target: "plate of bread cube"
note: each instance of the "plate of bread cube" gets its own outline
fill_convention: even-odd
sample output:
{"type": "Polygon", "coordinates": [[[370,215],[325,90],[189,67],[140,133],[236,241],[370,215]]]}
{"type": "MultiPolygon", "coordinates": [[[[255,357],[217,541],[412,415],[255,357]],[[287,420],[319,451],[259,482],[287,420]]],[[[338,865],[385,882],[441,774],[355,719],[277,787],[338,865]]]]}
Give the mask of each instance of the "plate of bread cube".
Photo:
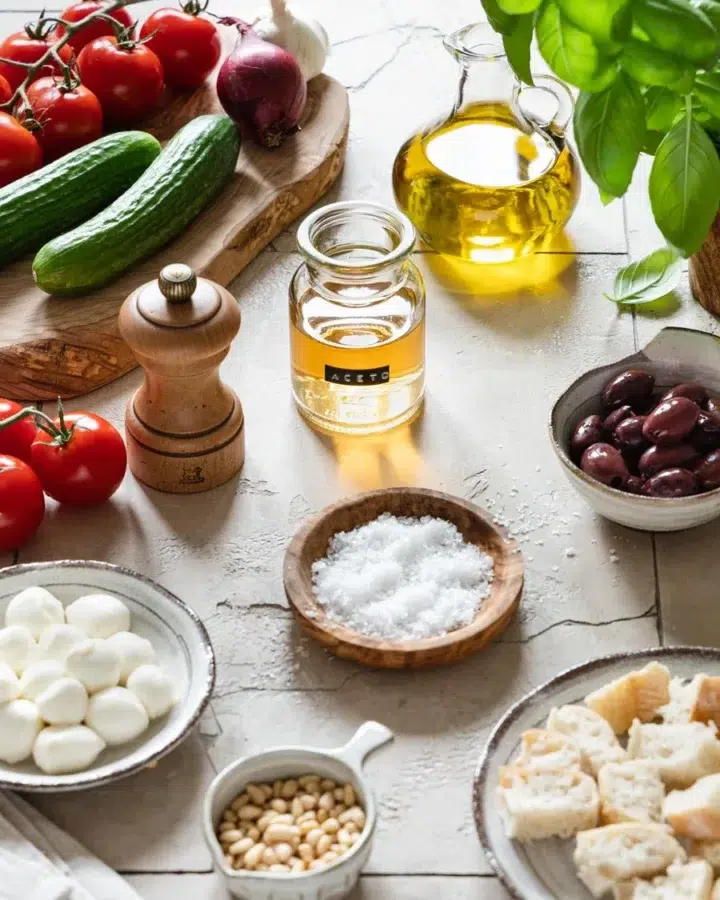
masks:
{"type": "Polygon", "coordinates": [[[488,860],[511,895],[522,900],[720,900],[720,650],[687,647],[628,652],[600,658],[566,671],[529,693],[509,710],[491,734],[475,773],[473,800],[475,820],[488,860]]]}

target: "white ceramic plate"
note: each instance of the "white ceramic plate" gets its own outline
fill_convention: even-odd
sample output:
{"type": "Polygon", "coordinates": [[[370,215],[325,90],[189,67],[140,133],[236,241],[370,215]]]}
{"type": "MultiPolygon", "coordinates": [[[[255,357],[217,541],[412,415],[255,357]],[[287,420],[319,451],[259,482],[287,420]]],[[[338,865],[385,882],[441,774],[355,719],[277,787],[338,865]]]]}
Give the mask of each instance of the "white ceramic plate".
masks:
{"type": "Polygon", "coordinates": [[[707,648],[659,648],[602,657],[561,673],[525,696],[506,713],[489,738],[475,773],[473,789],[473,808],[477,830],[489,862],[511,895],[520,900],[592,900],[591,895],[576,876],[572,860],[574,840],[555,839],[522,844],[507,839],[498,810],[495,795],[500,767],[509,764],[519,752],[521,735],[526,730],[542,726],[552,707],[579,702],[592,691],[654,659],[666,665],[674,676],[688,679],[701,672],[711,675],[720,675],[720,651],[707,648]]]}
{"type": "Polygon", "coordinates": [[[151,764],[183,741],[194,727],[210,698],[215,678],[215,660],[208,634],[196,613],[176,597],[149,579],[128,569],[101,562],[73,561],[20,565],[0,570],[0,620],[3,625],[5,610],[12,597],[29,586],[40,585],[51,591],[66,606],[83,594],[103,592],[120,597],[130,609],[132,631],[150,640],[155,648],[157,660],[171,676],[178,679],[178,701],[168,715],[151,722],[150,728],[133,742],[104,750],[93,766],[79,773],[59,776],[46,775],[31,761],[16,765],[0,764],[0,788],[10,788],[26,791],[68,791],[98,786],[129,775],[151,764]]]}

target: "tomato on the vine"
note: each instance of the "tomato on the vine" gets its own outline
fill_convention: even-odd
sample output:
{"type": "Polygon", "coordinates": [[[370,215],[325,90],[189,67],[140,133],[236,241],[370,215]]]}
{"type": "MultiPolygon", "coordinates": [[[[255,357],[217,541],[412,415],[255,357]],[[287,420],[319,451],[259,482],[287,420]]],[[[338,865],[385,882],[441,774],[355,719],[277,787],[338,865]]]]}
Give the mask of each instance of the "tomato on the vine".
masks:
{"type": "MultiPolygon", "coordinates": [[[[77,55],[87,44],[96,39],[105,36],[112,36],[116,33],[111,23],[105,19],[95,19],[78,30],[67,42],[77,55]]],[[[66,22],[74,24],[103,9],[108,4],[92,0],[85,0],[72,5],[63,11],[60,17],[66,22]]],[[[115,20],[126,29],[132,29],[133,20],[129,10],[124,6],[106,14],[115,20]]],[[[61,24],[56,28],[55,35],[58,39],[65,34],[65,28],[61,24]]]]}
{"type": "Polygon", "coordinates": [[[145,45],[109,37],[103,37],[89,43],[81,52],[78,59],[78,66],[83,84],[97,96],[107,119],[124,124],[135,122],[145,117],[157,106],[164,89],[164,78],[162,65],[156,54],[145,45]]]}
{"type": "Polygon", "coordinates": [[[15,118],[4,112],[0,112],[0,188],[38,169],[42,164],[42,152],[36,137],[15,118]]]}
{"type": "Polygon", "coordinates": [[[10,455],[0,455],[0,551],[4,552],[17,549],[29,540],[36,532],[44,516],[45,506],[43,491],[39,478],[28,464],[10,455]]]}
{"type": "Polygon", "coordinates": [[[13,91],[7,79],[0,75],[0,104],[3,104],[10,100],[13,94],[13,91]]]}
{"type": "Polygon", "coordinates": [[[200,87],[219,61],[221,53],[221,42],[215,23],[198,15],[203,10],[197,0],[191,0],[182,9],[164,8],[152,13],[141,28],[140,39],[146,39],[146,45],[160,58],[167,83],[182,90],[191,90],[200,87]]]}
{"type": "Polygon", "coordinates": [[[31,464],[40,481],[45,492],[60,503],[80,507],[91,506],[105,502],[119,487],[125,474],[127,462],[126,448],[120,433],[108,422],[95,414],[80,411],[64,414],[60,404],[58,418],[53,422],[41,413],[38,434],[31,448],[31,464]]]}
{"type": "MultiPolygon", "coordinates": [[[[12,456],[26,462],[30,462],[30,448],[37,435],[38,430],[31,416],[25,415],[10,425],[0,428],[0,454],[12,456]]],[[[23,406],[11,400],[0,398],[0,422],[9,419],[24,410],[23,406]]]]}
{"type": "Polygon", "coordinates": [[[44,161],[49,162],[102,136],[103,122],[102,108],[96,96],[75,77],[68,73],[62,82],[52,76],[40,79],[28,87],[27,96],[33,117],[40,126],[36,136],[42,148],[44,161]]]}
{"type": "MultiPolygon", "coordinates": [[[[48,36],[43,26],[27,25],[24,31],[12,34],[0,43],[0,57],[19,63],[34,64],[46,53],[54,40],[53,36],[48,36]]],[[[9,62],[0,62],[0,75],[6,79],[13,91],[23,82],[27,74],[26,68],[21,65],[15,65],[9,62]]],[[[60,74],[61,68],[57,61],[50,61],[36,74],[36,78],[53,73],[60,74]]],[[[58,50],[59,56],[66,65],[72,58],[72,51],[69,46],[65,45],[58,50]]]]}

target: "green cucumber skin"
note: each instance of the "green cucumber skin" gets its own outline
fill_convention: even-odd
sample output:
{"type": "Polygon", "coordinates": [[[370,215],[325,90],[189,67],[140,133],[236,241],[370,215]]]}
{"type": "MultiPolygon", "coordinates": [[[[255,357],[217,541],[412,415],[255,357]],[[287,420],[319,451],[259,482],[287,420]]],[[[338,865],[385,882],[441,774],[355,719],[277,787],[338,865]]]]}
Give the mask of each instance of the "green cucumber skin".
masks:
{"type": "Polygon", "coordinates": [[[124,193],[161,153],[161,146],[155,138],[145,132],[135,131],[107,135],[0,189],[0,267],[36,250],[49,240],[88,220],[124,193]]]}
{"type": "Polygon", "coordinates": [[[156,251],[182,232],[233,176],[240,147],[240,136],[233,122],[225,116],[205,115],[193,120],[177,133],[157,159],[131,187],[109,207],[74,230],[56,238],[41,248],[34,260],[33,274],[39,287],[50,294],[58,296],[79,296],[108,284],[136,263],[156,251]]]}

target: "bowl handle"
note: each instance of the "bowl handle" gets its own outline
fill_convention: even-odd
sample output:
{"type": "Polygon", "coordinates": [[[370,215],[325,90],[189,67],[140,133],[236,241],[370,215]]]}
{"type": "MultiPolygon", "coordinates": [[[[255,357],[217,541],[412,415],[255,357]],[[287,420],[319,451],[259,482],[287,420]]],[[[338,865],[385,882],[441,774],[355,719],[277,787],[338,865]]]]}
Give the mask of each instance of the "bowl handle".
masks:
{"type": "Polygon", "coordinates": [[[651,360],[673,360],[683,363],[717,367],[720,362],[720,342],[717,336],[709,333],[693,329],[673,327],[665,327],[642,349],[642,355],[651,360]]]}
{"type": "Polygon", "coordinates": [[[368,755],[394,739],[394,734],[389,728],[375,721],[366,721],[345,745],[331,753],[356,770],[361,770],[364,761],[368,755]]]}

